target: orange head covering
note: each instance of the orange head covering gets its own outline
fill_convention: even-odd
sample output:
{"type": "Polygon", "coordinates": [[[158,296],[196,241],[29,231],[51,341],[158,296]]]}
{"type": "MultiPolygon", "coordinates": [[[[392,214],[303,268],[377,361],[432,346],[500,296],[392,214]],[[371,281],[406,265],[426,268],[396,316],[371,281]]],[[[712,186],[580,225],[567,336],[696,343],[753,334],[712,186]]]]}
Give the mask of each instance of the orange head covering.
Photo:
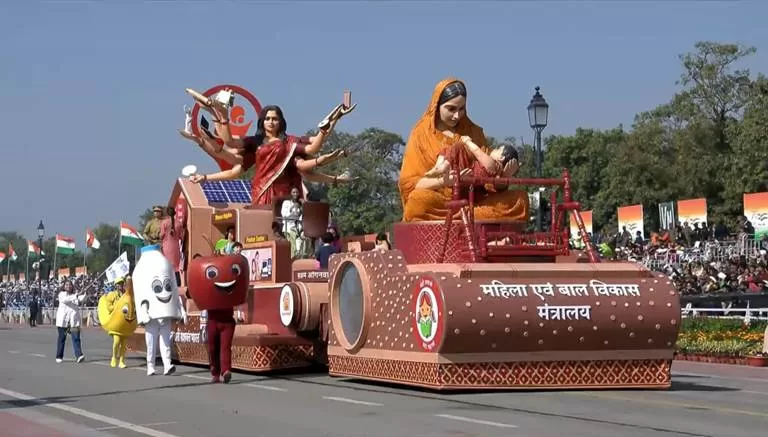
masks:
{"type": "Polygon", "coordinates": [[[453,77],[449,77],[439,82],[434,89],[429,105],[421,118],[416,124],[412,130],[405,148],[399,179],[399,188],[404,208],[408,197],[424,174],[435,165],[438,155],[443,148],[458,141],[460,136],[468,136],[472,138],[473,142],[483,149],[488,153],[488,145],[482,128],[473,123],[466,113],[453,130],[454,138],[450,139],[436,129],[436,122],[439,115],[438,104],[440,96],[445,88],[453,82],[464,82],[453,77]]]}

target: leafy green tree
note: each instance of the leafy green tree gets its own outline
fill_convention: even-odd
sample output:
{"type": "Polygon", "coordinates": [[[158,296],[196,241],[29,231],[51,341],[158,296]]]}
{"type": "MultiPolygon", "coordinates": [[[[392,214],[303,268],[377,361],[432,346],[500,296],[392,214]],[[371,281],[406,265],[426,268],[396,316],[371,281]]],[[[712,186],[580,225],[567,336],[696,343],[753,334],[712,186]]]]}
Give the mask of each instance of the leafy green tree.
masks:
{"type": "Polygon", "coordinates": [[[337,174],[347,171],[358,179],[350,183],[341,183],[335,186],[315,187],[313,195],[328,200],[331,206],[333,216],[342,234],[366,234],[386,231],[392,222],[399,221],[402,216],[402,207],[396,180],[399,173],[405,141],[399,135],[376,128],[369,128],[357,136],[341,133],[334,133],[327,143],[327,151],[351,147],[358,144],[364,145],[358,153],[340,160],[318,171],[330,174],[337,174]]]}

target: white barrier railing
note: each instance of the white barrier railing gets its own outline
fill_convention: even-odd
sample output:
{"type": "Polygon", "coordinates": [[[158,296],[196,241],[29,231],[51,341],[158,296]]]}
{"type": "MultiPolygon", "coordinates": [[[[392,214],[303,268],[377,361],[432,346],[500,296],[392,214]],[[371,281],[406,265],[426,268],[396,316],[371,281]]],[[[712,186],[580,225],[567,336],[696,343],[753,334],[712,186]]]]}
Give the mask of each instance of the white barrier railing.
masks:
{"type": "Polygon", "coordinates": [[[751,320],[768,320],[768,308],[740,308],[722,307],[724,308],[695,308],[690,303],[681,309],[681,314],[683,318],[692,317],[696,317],[700,315],[700,313],[705,313],[707,317],[730,319],[743,319],[747,324],[751,320]],[[732,316],[731,313],[738,313],[732,316]]]}
{"type": "MultiPolygon", "coordinates": [[[[0,323],[23,324],[28,324],[30,315],[29,309],[4,309],[0,311],[0,323]]],[[[98,312],[96,307],[86,307],[81,308],[82,326],[99,326],[98,317],[98,312]]],[[[56,318],[56,308],[52,307],[48,307],[39,309],[38,316],[38,323],[45,325],[54,325],[56,318]]]]}

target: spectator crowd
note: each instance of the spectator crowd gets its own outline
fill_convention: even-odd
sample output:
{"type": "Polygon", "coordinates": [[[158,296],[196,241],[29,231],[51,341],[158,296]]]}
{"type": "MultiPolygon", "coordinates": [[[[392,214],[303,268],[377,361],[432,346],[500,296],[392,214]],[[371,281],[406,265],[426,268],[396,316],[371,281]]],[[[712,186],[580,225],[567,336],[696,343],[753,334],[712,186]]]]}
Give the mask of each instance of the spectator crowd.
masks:
{"type": "MultiPolygon", "coordinates": [[[[650,238],[644,239],[638,230],[633,236],[624,226],[620,232],[589,235],[604,259],[627,260],[641,263],[651,269],[669,274],[683,295],[768,293],[768,235],[757,241],[754,237],[754,228],[743,215],[739,221],[739,228],[733,233],[721,223],[707,225],[679,223],[672,229],[651,233],[650,238]]],[[[579,249],[580,242],[574,238],[572,246],[579,249]]]]}
{"type": "MultiPolygon", "coordinates": [[[[62,289],[64,278],[42,280],[39,288],[37,281],[28,283],[24,281],[8,281],[0,283],[0,309],[20,310],[29,308],[31,300],[37,299],[38,308],[54,308],[58,306],[58,294],[62,289]]],[[[84,307],[96,307],[100,296],[105,290],[103,275],[90,274],[69,278],[72,282],[76,293],[80,293],[83,289],[88,294],[83,304],[84,307]]]]}

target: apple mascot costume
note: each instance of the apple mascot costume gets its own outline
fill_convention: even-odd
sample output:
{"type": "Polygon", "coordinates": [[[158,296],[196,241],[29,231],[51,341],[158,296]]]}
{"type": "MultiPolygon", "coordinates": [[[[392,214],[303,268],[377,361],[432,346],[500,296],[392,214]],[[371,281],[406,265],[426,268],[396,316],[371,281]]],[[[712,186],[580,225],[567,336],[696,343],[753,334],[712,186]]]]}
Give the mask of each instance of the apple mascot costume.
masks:
{"type": "Polygon", "coordinates": [[[178,292],[174,269],[170,262],[163,255],[158,244],[141,247],[141,254],[133,273],[134,296],[137,309],[137,317],[138,323],[144,326],[147,355],[147,375],[155,375],[155,367],[156,347],[159,339],[160,353],[164,367],[164,375],[170,375],[176,370],[171,361],[171,329],[174,321],[181,321],[186,324],[187,316],[182,299],[178,292]]]}
{"type": "Polygon", "coordinates": [[[249,284],[249,266],[246,258],[239,254],[215,256],[199,256],[192,259],[187,267],[187,275],[188,293],[200,310],[207,312],[207,324],[206,329],[210,371],[212,375],[212,382],[217,383],[221,381],[228,383],[231,378],[231,348],[235,330],[234,307],[245,303],[249,284]]]}

